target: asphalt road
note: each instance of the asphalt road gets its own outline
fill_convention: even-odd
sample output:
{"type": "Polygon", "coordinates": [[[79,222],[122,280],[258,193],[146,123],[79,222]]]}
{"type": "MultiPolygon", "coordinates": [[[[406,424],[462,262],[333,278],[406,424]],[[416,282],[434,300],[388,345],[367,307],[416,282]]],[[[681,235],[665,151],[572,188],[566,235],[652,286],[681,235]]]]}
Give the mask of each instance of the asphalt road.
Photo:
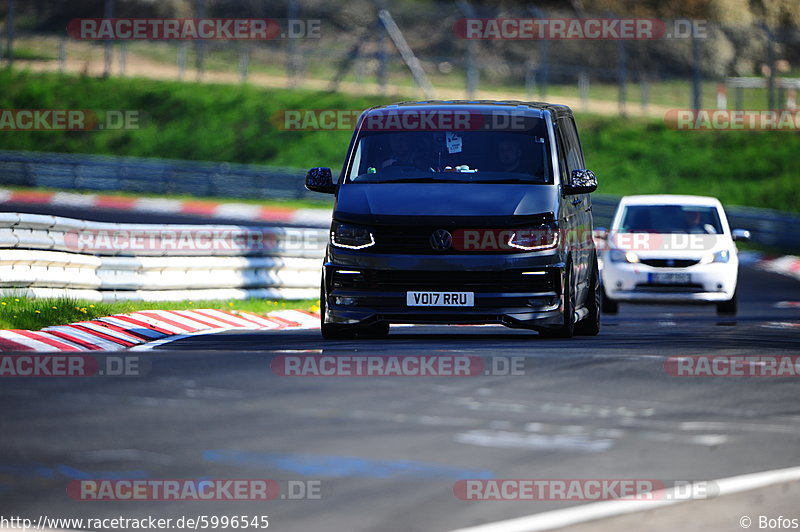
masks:
{"type": "MultiPolygon", "coordinates": [[[[317,331],[236,332],[187,338],[137,355],[151,367],[145,377],[114,378],[6,379],[0,386],[0,515],[67,517],[147,517],[269,515],[270,529],[282,531],[443,531],[582,503],[558,501],[510,502],[462,501],[453,495],[453,485],[461,478],[631,478],[664,480],[706,480],[796,465],[800,459],[800,396],[797,378],[743,377],[673,377],[664,370],[665,358],[676,355],[797,355],[800,348],[800,309],[775,307],[779,301],[800,301],[800,282],[744,267],[740,279],[740,315],[735,319],[718,319],[711,307],[622,306],[619,316],[605,318],[600,337],[559,340],[540,339],[535,333],[495,327],[396,327],[387,340],[322,341],[317,331]],[[276,479],[285,488],[287,480],[320,481],[320,499],[307,500],[180,502],[166,501],[104,502],[72,500],[65,492],[71,479],[195,479],[199,478],[276,479]],[[281,377],[270,368],[278,355],[472,355],[489,361],[505,357],[524,357],[524,374],[459,377],[281,377]]],[[[732,514],[730,530],[739,528],[732,514]]]]}

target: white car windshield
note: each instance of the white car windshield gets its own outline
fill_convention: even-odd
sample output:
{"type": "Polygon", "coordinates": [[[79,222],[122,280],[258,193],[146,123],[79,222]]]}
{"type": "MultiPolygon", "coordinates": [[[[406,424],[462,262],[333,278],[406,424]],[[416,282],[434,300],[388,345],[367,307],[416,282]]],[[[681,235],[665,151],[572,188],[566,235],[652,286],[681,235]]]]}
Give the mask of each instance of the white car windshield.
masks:
{"type": "Polygon", "coordinates": [[[718,212],[715,206],[689,205],[628,205],[625,210],[618,231],[622,233],[637,233],[641,232],[658,233],[721,234],[723,232],[718,212]]]}

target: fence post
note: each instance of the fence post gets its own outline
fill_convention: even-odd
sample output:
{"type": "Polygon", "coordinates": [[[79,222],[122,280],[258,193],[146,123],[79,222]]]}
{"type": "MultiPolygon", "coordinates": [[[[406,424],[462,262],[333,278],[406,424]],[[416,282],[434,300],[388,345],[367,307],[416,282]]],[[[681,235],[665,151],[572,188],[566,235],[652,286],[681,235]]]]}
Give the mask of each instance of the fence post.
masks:
{"type": "MultiPolygon", "coordinates": [[[[196,42],[196,60],[197,80],[202,81],[204,74],[204,63],[205,41],[199,38],[196,42]]],[[[196,0],[196,18],[205,18],[205,0],[196,0]]]]}
{"type": "MultiPolygon", "coordinates": [[[[379,24],[380,30],[378,33],[378,61],[377,78],[381,95],[387,95],[388,71],[388,58],[387,39],[386,31],[379,24]]],[[[387,8],[386,0],[376,0],[376,10],[378,13],[387,8]]],[[[379,20],[376,16],[376,20],[380,24],[379,20]]]]}
{"type": "Polygon", "coordinates": [[[239,50],[239,64],[240,82],[243,83],[247,82],[249,71],[249,44],[245,43],[240,43],[239,50]]]}
{"type": "Polygon", "coordinates": [[[727,109],[727,88],[724,82],[720,82],[717,86],[717,109],[727,109]]]}
{"type": "Polygon", "coordinates": [[[526,96],[528,99],[532,99],[534,94],[536,91],[536,72],[533,64],[528,60],[525,65],[525,78],[526,96]]]}
{"type": "MultiPolygon", "coordinates": [[[[479,73],[477,68],[476,59],[476,48],[477,42],[473,39],[469,39],[466,45],[465,59],[466,69],[466,95],[468,99],[474,99],[477,91],[479,73]]],[[[459,0],[458,6],[466,18],[475,18],[476,16],[474,9],[467,0],[459,0]]]]}
{"type": "Polygon", "coordinates": [[[767,106],[770,111],[776,107],[775,93],[775,56],[773,44],[774,39],[774,35],[766,24],[762,23],[762,27],[767,37],[767,61],[768,65],[767,92],[767,106]]]}
{"type": "Polygon", "coordinates": [[[120,75],[124,77],[126,75],[127,59],[127,43],[124,42],[120,44],[119,52],[120,62],[119,72],[120,70],[120,75]]]}
{"type": "Polygon", "coordinates": [[[691,45],[692,45],[693,74],[692,81],[692,104],[695,111],[699,110],[702,106],[701,91],[700,62],[700,42],[693,30],[691,45]]]}
{"type": "Polygon", "coordinates": [[[619,111],[620,116],[626,116],[626,92],[627,74],[626,53],[624,41],[621,39],[617,41],[618,43],[618,73],[619,95],[618,97],[619,111]]]}
{"type": "Polygon", "coordinates": [[[13,65],[14,59],[14,33],[15,19],[14,14],[15,0],[8,0],[8,6],[6,20],[6,48],[7,64],[9,67],[13,65]]]}
{"type": "Polygon", "coordinates": [[[66,57],[66,38],[62,36],[59,40],[58,49],[58,54],[59,72],[63,73],[65,69],[66,57]]]}
{"type": "Polygon", "coordinates": [[[588,111],[589,103],[589,76],[585,71],[581,71],[578,75],[578,83],[579,97],[581,102],[581,106],[584,111],[588,111]]]}
{"type": "Polygon", "coordinates": [[[188,42],[183,41],[178,45],[177,54],[178,79],[182,81],[184,79],[186,68],[188,52],[188,42]]]}
{"type": "MultiPolygon", "coordinates": [[[[104,40],[104,66],[103,77],[107,78],[111,75],[111,71],[113,55],[113,42],[109,39],[104,40]]],[[[107,20],[113,18],[113,0],[105,0],[104,16],[107,20]]]]}
{"type": "Polygon", "coordinates": [[[640,86],[641,108],[642,113],[646,114],[649,104],[649,79],[647,73],[641,71],[639,76],[640,80],[640,86]]]}
{"type": "MultiPolygon", "coordinates": [[[[287,32],[288,39],[287,46],[287,83],[289,87],[294,87],[297,83],[298,69],[298,53],[296,40],[287,32]]],[[[299,9],[297,4],[297,0],[288,0],[287,7],[287,24],[293,24],[292,21],[298,18],[299,9]]]]}
{"type": "MultiPolygon", "coordinates": [[[[546,38],[542,40],[539,49],[540,51],[539,66],[536,73],[536,80],[539,90],[540,98],[542,101],[546,100],[549,69],[549,49],[550,43],[549,36],[546,36],[546,38]]],[[[546,14],[538,8],[529,5],[528,10],[535,18],[546,18],[546,14]]]]}

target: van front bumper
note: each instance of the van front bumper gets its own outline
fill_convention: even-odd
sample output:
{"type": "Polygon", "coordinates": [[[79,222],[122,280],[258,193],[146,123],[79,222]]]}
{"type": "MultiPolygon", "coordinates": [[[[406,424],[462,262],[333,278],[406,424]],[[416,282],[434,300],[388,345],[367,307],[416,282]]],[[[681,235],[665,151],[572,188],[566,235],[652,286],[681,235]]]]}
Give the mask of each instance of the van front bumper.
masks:
{"type": "Polygon", "coordinates": [[[557,251],[514,254],[456,255],[399,255],[371,254],[334,248],[329,250],[324,266],[323,280],[326,294],[326,320],[330,323],[359,326],[380,322],[425,324],[479,324],[496,323],[517,328],[546,329],[560,326],[563,321],[562,285],[565,264],[557,251]],[[473,306],[408,306],[407,291],[429,292],[473,292],[473,306]]]}

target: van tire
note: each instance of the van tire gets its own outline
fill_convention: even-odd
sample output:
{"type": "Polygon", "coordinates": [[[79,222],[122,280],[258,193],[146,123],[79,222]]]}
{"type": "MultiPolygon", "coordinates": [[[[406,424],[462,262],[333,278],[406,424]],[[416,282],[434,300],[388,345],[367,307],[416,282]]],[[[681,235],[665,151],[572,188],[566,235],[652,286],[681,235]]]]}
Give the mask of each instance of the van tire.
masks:
{"type": "Polygon", "coordinates": [[[602,301],[601,288],[599,280],[599,272],[596,257],[594,258],[590,280],[590,291],[587,298],[586,307],[589,312],[585,318],[575,325],[574,331],[576,335],[589,336],[595,336],[599,334],[600,328],[600,317],[602,301]]]}
{"type": "Polygon", "coordinates": [[[540,336],[547,338],[572,338],[575,332],[575,311],[574,292],[572,288],[571,278],[572,274],[572,265],[568,262],[564,275],[563,297],[564,301],[563,320],[563,325],[554,329],[548,329],[540,331],[540,336]]]}

